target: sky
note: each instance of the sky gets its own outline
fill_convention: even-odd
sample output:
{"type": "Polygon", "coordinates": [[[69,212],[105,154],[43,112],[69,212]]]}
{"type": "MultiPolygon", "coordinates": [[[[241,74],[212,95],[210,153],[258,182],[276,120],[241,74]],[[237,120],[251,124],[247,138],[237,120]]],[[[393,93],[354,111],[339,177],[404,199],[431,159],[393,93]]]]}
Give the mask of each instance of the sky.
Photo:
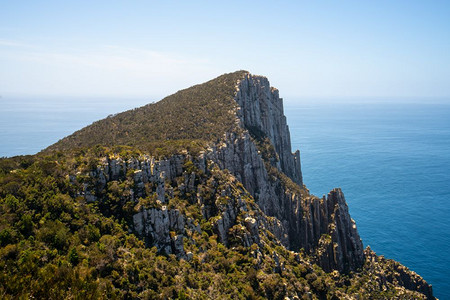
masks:
{"type": "Polygon", "coordinates": [[[417,97],[450,98],[450,1],[216,1],[10,1],[0,0],[0,97],[68,96],[79,97],[163,97],[189,86],[206,81],[222,74],[243,69],[255,74],[267,76],[273,86],[278,88],[282,97],[300,98],[305,97],[381,97],[400,98],[417,97]]]}

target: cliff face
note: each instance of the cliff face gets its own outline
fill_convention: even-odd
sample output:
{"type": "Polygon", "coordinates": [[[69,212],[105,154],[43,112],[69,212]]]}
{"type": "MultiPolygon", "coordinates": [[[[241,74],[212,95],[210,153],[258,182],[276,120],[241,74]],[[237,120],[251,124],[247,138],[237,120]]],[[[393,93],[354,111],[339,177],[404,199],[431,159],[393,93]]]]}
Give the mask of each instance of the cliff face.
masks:
{"type": "Polygon", "coordinates": [[[302,248],[317,257],[317,262],[326,270],[338,270],[344,272],[357,269],[362,266],[364,259],[362,242],[357,232],[355,222],[350,218],[344,197],[340,190],[332,191],[327,199],[321,199],[308,195],[303,189],[299,150],[292,154],[289,130],[283,110],[283,103],[278,94],[278,90],[271,87],[267,78],[248,74],[239,82],[235,99],[238,105],[236,114],[239,126],[244,131],[226,134],[223,143],[213,146],[207,157],[218,163],[221,168],[230,170],[244,185],[247,190],[253,195],[259,206],[265,214],[275,217],[281,222],[288,236],[284,243],[289,248],[297,251],[302,248]],[[266,143],[273,147],[273,153],[268,157],[263,157],[257,143],[258,139],[262,140],[269,139],[266,143]],[[284,173],[288,178],[284,180],[269,174],[272,170],[282,176],[284,173]],[[324,248],[324,240],[328,241],[324,248]],[[285,182],[292,181],[293,185],[285,182]]]}
{"type": "Polygon", "coordinates": [[[239,82],[235,99],[239,106],[237,114],[245,128],[251,131],[262,132],[267,136],[274,147],[278,158],[276,163],[276,167],[290,178],[297,184],[303,186],[300,162],[300,152],[291,153],[291,147],[290,134],[286,119],[284,115],[283,102],[279,95],[278,90],[270,86],[269,80],[265,77],[247,74],[244,79],[239,82]]]}

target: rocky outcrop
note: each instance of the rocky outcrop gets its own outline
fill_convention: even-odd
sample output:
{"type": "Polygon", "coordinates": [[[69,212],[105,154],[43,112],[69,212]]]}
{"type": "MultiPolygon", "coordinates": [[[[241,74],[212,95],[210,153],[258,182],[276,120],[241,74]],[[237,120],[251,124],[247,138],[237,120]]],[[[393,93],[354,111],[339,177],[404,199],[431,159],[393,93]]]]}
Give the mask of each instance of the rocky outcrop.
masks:
{"type": "Polygon", "coordinates": [[[148,246],[156,246],[161,253],[174,254],[181,258],[187,258],[183,245],[183,240],[187,229],[191,231],[200,231],[199,225],[183,215],[176,209],[168,209],[166,205],[173,192],[173,188],[168,183],[181,176],[185,176],[185,182],[178,187],[183,193],[193,186],[192,174],[184,172],[183,164],[191,157],[186,155],[174,155],[166,159],[157,160],[153,157],[145,156],[123,159],[119,157],[105,157],[97,167],[89,173],[88,182],[84,182],[82,194],[89,202],[100,200],[108,196],[112,189],[111,184],[127,183],[127,190],[118,195],[123,203],[129,202],[137,203],[140,197],[147,197],[149,193],[155,195],[157,207],[151,208],[141,207],[139,212],[133,215],[132,227],[134,232],[143,239],[148,246]]]}
{"type": "Polygon", "coordinates": [[[172,180],[183,173],[183,165],[186,159],[186,155],[174,155],[166,159],[158,160],[150,156],[145,155],[140,157],[135,157],[127,159],[123,159],[120,157],[105,157],[97,167],[89,173],[90,178],[94,180],[89,183],[85,183],[82,194],[89,201],[96,201],[98,197],[102,195],[109,182],[122,180],[130,176],[131,171],[134,188],[128,196],[133,201],[144,195],[144,185],[150,182],[154,185],[158,200],[163,204],[166,203],[166,193],[170,191],[170,187],[166,190],[166,180],[172,180]]]}
{"type": "Polygon", "coordinates": [[[185,258],[186,256],[183,245],[183,241],[185,230],[185,218],[177,209],[169,210],[164,206],[160,209],[155,208],[147,209],[142,208],[141,211],[133,216],[133,223],[135,232],[140,236],[143,237],[148,246],[156,246],[160,252],[168,254],[175,254],[179,257],[185,258]]]}
{"type": "Polygon", "coordinates": [[[405,289],[406,292],[413,291],[413,295],[403,297],[406,299],[437,299],[433,296],[432,287],[421,276],[397,262],[378,255],[368,247],[364,251],[366,259],[363,274],[367,274],[376,290],[386,290],[391,285],[405,289]]]}
{"type": "MultiPolygon", "coordinates": [[[[254,196],[264,211],[269,215],[277,217],[283,224],[289,233],[289,242],[287,246],[294,250],[302,248],[317,255],[317,261],[325,270],[330,271],[335,269],[345,273],[361,267],[364,261],[363,246],[354,222],[350,217],[345,199],[340,189],[332,190],[326,199],[320,200],[312,196],[305,197],[297,190],[289,188],[287,183],[268,175],[260,156],[254,157],[247,164],[246,172],[242,174],[244,185],[254,192],[254,196]],[[324,248],[324,240],[329,241],[324,248]],[[251,183],[250,187],[244,183],[251,183]]],[[[302,177],[300,163],[299,151],[291,152],[290,134],[283,111],[283,102],[279,97],[278,90],[271,87],[267,78],[259,76],[253,76],[249,74],[240,82],[235,99],[240,108],[237,114],[246,129],[254,135],[256,139],[267,137],[275,150],[275,156],[264,165],[276,167],[278,171],[286,175],[295,183],[302,187],[302,177]]],[[[248,146],[246,150],[255,156],[254,147],[248,146]]]]}
{"type": "Polygon", "coordinates": [[[318,246],[315,251],[317,261],[325,271],[338,270],[345,273],[360,268],[364,262],[363,246],[361,240],[357,231],[355,222],[350,217],[343,193],[340,189],[334,189],[328,194],[327,198],[323,197],[322,201],[314,201],[320,205],[315,205],[314,211],[312,231],[315,232],[315,239],[320,234],[318,242],[318,246]]]}

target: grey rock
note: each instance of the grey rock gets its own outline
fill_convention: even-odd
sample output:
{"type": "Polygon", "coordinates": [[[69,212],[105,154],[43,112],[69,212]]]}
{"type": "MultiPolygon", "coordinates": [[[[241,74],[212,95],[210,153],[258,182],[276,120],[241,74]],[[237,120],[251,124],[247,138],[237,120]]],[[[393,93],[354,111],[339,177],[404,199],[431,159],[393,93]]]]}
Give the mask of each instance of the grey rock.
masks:
{"type": "Polygon", "coordinates": [[[183,235],[185,231],[185,220],[183,215],[176,209],[172,210],[168,210],[164,205],[161,209],[154,208],[148,209],[143,209],[138,213],[133,216],[133,223],[135,232],[144,239],[149,246],[156,246],[159,251],[163,251],[168,254],[175,254],[180,257],[184,257],[185,255],[183,244],[183,235]],[[178,233],[177,235],[171,235],[171,231],[178,233]]]}
{"type": "MultiPolygon", "coordinates": [[[[315,230],[321,234],[319,245],[316,251],[317,260],[324,270],[328,271],[335,270],[346,273],[350,271],[359,268],[364,262],[364,251],[362,242],[357,231],[355,222],[350,217],[343,193],[340,189],[334,189],[328,195],[326,199],[324,197],[321,202],[325,205],[322,209],[327,211],[326,218],[315,220],[315,230]],[[326,222],[322,226],[321,222],[326,222]],[[326,229],[323,227],[327,225],[326,229]]],[[[318,211],[322,208],[317,208],[318,211]]]]}
{"type": "Polygon", "coordinates": [[[280,261],[278,254],[274,251],[273,250],[272,257],[273,259],[275,264],[274,271],[276,273],[281,273],[282,269],[280,261]]]}
{"type": "Polygon", "coordinates": [[[279,96],[278,90],[272,87],[266,77],[248,74],[239,84],[235,99],[239,106],[238,115],[246,129],[262,132],[269,138],[275,149],[279,157],[279,162],[275,165],[295,182],[301,186],[303,183],[299,156],[299,152],[291,153],[291,146],[290,135],[283,107],[283,101],[279,96]]]}

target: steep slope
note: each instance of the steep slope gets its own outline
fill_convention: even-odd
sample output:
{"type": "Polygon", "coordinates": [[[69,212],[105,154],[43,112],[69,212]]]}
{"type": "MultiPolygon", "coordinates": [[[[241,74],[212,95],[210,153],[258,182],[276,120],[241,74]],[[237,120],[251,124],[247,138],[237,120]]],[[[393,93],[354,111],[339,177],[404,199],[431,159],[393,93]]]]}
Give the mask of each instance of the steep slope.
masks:
{"type": "MultiPolygon", "coordinates": [[[[6,248],[26,235],[22,228],[10,228],[11,220],[18,219],[17,224],[31,224],[38,242],[35,247],[57,247],[62,254],[73,248],[87,257],[100,241],[95,228],[104,235],[122,235],[122,242],[116,242],[106,261],[117,264],[110,268],[107,264],[84,262],[83,268],[96,270],[94,275],[114,294],[135,298],[156,297],[165,298],[180,297],[181,293],[193,298],[231,295],[250,298],[319,297],[377,297],[433,298],[431,287],[417,275],[398,264],[379,258],[369,250],[365,252],[354,221],[350,217],[343,193],[340,189],[335,189],[321,199],[311,195],[303,185],[299,150],[292,154],[289,130],[278,91],[271,87],[267,78],[238,71],[181,91],[158,102],[100,120],[51,146],[37,156],[24,161],[8,160],[1,161],[4,170],[0,179],[1,211],[8,221],[0,223],[0,244],[6,248]],[[130,265],[139,264],[132,254],[142,248],[156,247],[149,260],[158,260],[159,256],[172,257],[170,268],[186,275],[157,283],[151,281],[159,275],[145,273],[139,268],[129,269],[130,265]],[[66,236],[72,236],[64,247],[46,236],[48,221],[57,222],[66,236]],[[26,204],[20,211],[32,214],[33,220],[27,223],[13,212],[16,198],[26,204]],[[88,220],[101,220],[89,225],[83,221],[72,222],[79,214],[78,207],[91,207],[88,220]],[[136,247],[123,243],[125,232],[130,236],[136,236],[145,243],[136,247]],[[210,282],[212,291],[194,282],[214,278],[226,285],[210,282]],[[77,204],[66,213],[56,199],[64,199],[67,206],[71,199],[77,204]],[[163,295],[169,286],[177,287],[175,294],[163,295]],[[111,231],[105,223],[110,222],[123,229],[111,231]],[[125,275],[130,284],[124,286],[117,278],[125,275]],[[189,280],[189,268],[196,271],[189,280]],[[211,262],[220,260],[220,267],[211,262]]],[[[13,260],[2,267],[12,276],[19,276],[13,260]]],[[[19,255],[13,253],[11,248],[0,253],[7,259],[19,255]]],[[[14,294],[16,286],[6,285],[6,294],[14,294]]],[[[73,271],[87,272],[72,265],[73,271]]],[[[40,277],[37,272],[29,281],[40,277]]]]}

